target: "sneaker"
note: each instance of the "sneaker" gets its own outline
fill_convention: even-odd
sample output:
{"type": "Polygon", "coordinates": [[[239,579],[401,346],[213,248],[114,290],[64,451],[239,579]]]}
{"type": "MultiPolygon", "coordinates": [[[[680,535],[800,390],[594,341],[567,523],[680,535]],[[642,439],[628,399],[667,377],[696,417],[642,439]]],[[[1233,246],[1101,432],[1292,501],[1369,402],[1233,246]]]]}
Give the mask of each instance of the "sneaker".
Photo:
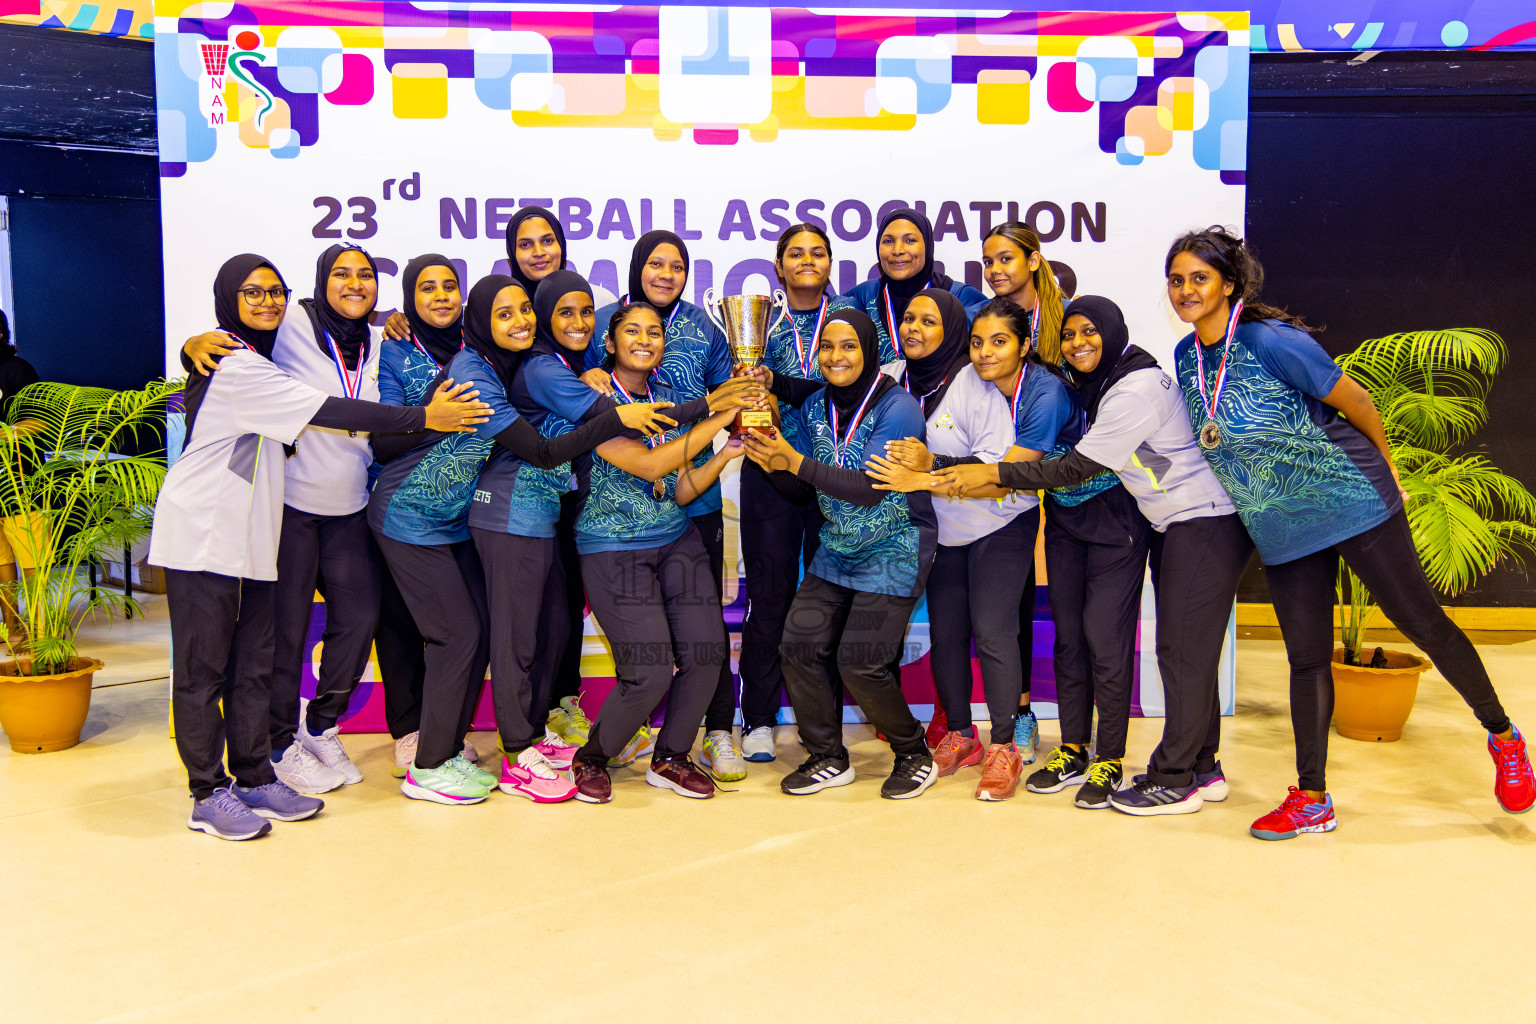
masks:
{"type": "Polygon", "coordinates": [[[472,804],[482,802],[488,797],[490,790],[459,771],[452,760],[436,768],[426,769],[412,764],[401,784],[401,792],[408,797],[449,805],[472,804]]]}
{"type": "Polygon", "coordinates": [[[294,740],[279,760],[272,763],[277,779],[296,792],[309,795],[318,795],[337,789],[346,784],[346,778],[343,773],[322,763],[302,742],[294,740]]]}
{"type": "Polygon", "coordinates": [[[1079,789],[1074,802],[1077,807],[1087,809],[1105,809],[1109,807],[1111,797],[1120,787],[1124,778],[1122,762],[1118,759],[1108,760],[1095,760],[1091,762],[1087,775],[1087,780],[1079,789]]]}
{"type": "Polygon", "coordinates": [[[1131,786],[1114,792],[1110,798],[1110,805],[1115,809],[1124,813],[1139,816],[1193,813],[1199,811],[1204,801],[1198,788],[1192,783],[1186,786],[1163,786],[1152,781],[1148,775],[1137,775],[1131,786]]]}
{"type": "Polygon", "coordinates": [[[609,768],[629,766],[641,757],[654,752],[654,734],[650,724],[646,722],[625,746],[618,755],[611,759],[608,764],[609,768]]]}
{"type": "Polygon", "coordinates": [[[550,711],[547,728],[566,742],[580,747],[589,740],[591,723],[580,705],[580,695],[561,699],[556,708],[550,711]]]}
{"type": "Polygon", "coordinates": [[[576,786],[563,776],[542,753],[536,745],[522,751],[515,760],[504,760],[498,786],[501,792],[510,795],[522,796],[536,803],[557,803],[573,799],[577,794],[576,786]]]}
{"type": "Polygon", "coordinates": [[[1086,780],[1090,759],[1085,751],[1076,751],[1063,747],[1057,747],[1043,768],[1032,773],[1026,782],[1026,788],[1031,792],[1039,794],[1055,793],[1070,786],[1079,785],[1086,780]]]}
{"type": "Polygon", "coordinates": [[[750,730],[742,737],[741,752],[744,759],[749,762],[762,763],[773,762],[776,758],[774,730],[772,726],[760,726],[750,730]]]}
{"type": "Polygon", "coordinates": [[[975,798],[984,801],[1001,801],[1010,799],[1015,795],[1024,763],[1018,750],[1011,744],[993,744],[988,747],[983,765],[981,778],[976,788],[975,798]]]}
{"type": "Polygon", "coordinates": [[[1334,831],[1337,826],[1331,795],[1325,794],[1324,803],[1315,803],[1310,796],[1295,787],[1289,787],[1286,799],[1276,810],[1256,820],[1250,827],[1250,833],[1255,837],[1266,840],[1282,840],[1294,838],[1302,833],[1324,833],[1334,831]]]}
{"type": "Polygon", "coordinates": [[[731,731],[715,730],[706,733],[700,762],[718,781],[725,782],[739,781],[745,778],[747,774],[746,765],[734,745],[731,731]]]}
{"type": "Polygon", "coordinates": [[[496,787],[498,780],[497,775],[480,768],[475,764],[468,760],[462,754],[451,758],[443,767],[450,767],[466,777],[470,781],[484,788],[488,791],[496,787]]]}
{"type": "Polygon", "coordinates": [[[938,772],[932,756],[924,755],[898,755],[891,774],[881,786],[881,796],[890,799],[908,799],[917,797],[937,780],[938,772]]]}
{"type": "Polygon", "coordinates": [[[347,786],[363,782],[363,775],[350,758],[339,739],[339,727],[334,726],[318,735],[312,734],[306,724],[298,729],[297,740],[325,766],[341,773],[347,786]]]}
{"type": "Polygon", "coordinates": [[[414,762],[419,740],[419,731],[410,733],[395,740],[393,757],[394,761],[392,772],[395,778],[404,778],[408,770],[414,762]]]}
{"type": "Polygon", "coordinates": [[[981,764],[983,757],[983,749],[977,738],[952,731],[945,734],[933,748],[932,758],[940,777],[947,777],[961,768],[981,764]]]}
{"type": "Polygon", "coordinates": [[[1536,783],[1522,734],[1516,727],[1510,741],[1502,741],[1490,733],[1488,741],[1488,750],[1494,761],[1496,768],[1495,795],[1502,809],[1511,814],[1526,813],[1536,802],[1536,783]]]}
{"type": "MultiPolygon", "coordinates": [[[[925,739],[929,748],[934,748],[944,737],[949,731],[948,726],[947,715],[941,703],[936,701],[934,705],[934,712],[932,721],[928,725],[925,735],[925,739]]],[[[882,735],[880,739],[885,739],[882,735]]]]}
{"type": "Polygon", "coordinates": [[[238,798],[255,814],[267,819],[288,822],[303,820],[314,816],[324,807],[323,801],[316,797],[299,794],[281,782],[275,781],[270,783],[248,789],[237,785],[233,788],[238,798]]]}
{"type": "Polygon", "coordinates": [[[572,770],[573,782],[576,789],[575,798],[579,801],[589,803],[608,803],[612,796],[611,781],[606,769],[601,765],[594,762],[577,760],[573,763],[572,770]]]}
{"type": "Polygon", "coordinates": [[[1018,716],[1015,722],[1013,744],[1022,759],[1023,764],[1034,763],[1039,740],[1039,727],[1037,718],[1032,709],[1018,716]]]}
{"type": "Polygon", "coordinates": [[[646,776],[647,783],[655,787],[668,789],[682,796],[695,799],[707,799],[715,796],[715,786],[712,780],[691,761],[687,754],[678,754],[663,758],[652,757],[646,776]]]}
{"type": "Polygon", "coordinates": [[[1200,791],[1204,802],[1220,802],[1226,799],[1230,791],[1222,769],[1221,763],[1217,761],[1212,772],[1195,772],[1195,785],[1200,791]]]}
{"type": "Polygon", "coordinates": [[[557,735],[547,731],[545,735],[534,747],[555,771],[566,771],[570,769],[576,753],[579,748],[575,745],[566,742],[557,735]]]}
{"type": "Polygon", "coordinates": [[[272,830],[271,824],[255,813],[235,794],[229,785],[215,790],[209,797],[194,801],[192,812],[187,822],[187,828],[230,841],[243,841],[265,835],[272,830]]]}
{"type": "Polygon", "coordinates": [[[781,790],[788,795],[809,795],[825,789],[846,786],[854,781],[855,774],[846,753],[841,756],[813,755],[781,781],[781,790]]]}

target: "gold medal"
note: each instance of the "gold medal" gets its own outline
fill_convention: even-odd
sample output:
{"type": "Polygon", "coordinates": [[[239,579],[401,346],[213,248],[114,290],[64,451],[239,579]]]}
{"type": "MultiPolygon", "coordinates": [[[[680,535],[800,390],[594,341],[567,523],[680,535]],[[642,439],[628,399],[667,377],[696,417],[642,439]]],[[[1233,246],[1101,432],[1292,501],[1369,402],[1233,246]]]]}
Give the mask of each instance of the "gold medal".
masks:
{"type": "Polygon", "coordinates": [[[1218,447],[1221,442],[1221,434],[1220,429],[1216,422],[1209,420],[1202,426],[1199,434],[1198,443],[1203,449],[1212,450],[1218,447]]]}

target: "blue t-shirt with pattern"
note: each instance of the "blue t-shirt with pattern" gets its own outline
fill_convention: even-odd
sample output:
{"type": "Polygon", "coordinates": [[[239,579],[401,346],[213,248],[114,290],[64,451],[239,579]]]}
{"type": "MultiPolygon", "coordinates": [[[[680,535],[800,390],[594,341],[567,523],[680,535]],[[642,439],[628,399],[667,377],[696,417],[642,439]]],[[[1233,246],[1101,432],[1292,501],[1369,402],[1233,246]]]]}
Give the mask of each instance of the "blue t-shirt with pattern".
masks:
{"type": "MultiPolygon", "coordinates": [[[[876,323],[881,365],[888,363],[900,357],[898,346],[887,329],[883,290],[883,279],[878,276],[856,285],[840,297],[867,314],[876,323]]],[[[969,307],[985,301],[986,297],[982,292],[961,281],[953,281],[948,289],[965,306],[969,307]]],[[[899,325],[904,309],[891,309],[899,325]]]]}
{"type": "MultiPolygon", "coordinates": [[[[769,332],[762,363],[775,374],[820,381],[824,380],[819,365],[817,327],[822,318],[819,306],[807,311],[792,311],[769,332]]],[[[800,411],[780,404],[781,429],[787,441],[798,449],[804,428],[800,411]]],[[[827,299],[827,315],[845,308],[855,308],[853,301],[838,295],[827,299]]]]}
{"type": "MultiPolygon", "coordinates": [[[[498,445],[482,468],[467,522],[471,528],[528,537],[554,538],[561,509],[561,497],[572,488],[572,465],[569,461],[548,469],[525,463],[505,447],[498,445]]],[[[575,428],[573,422],[544,408],[531,398],[528,383],[531,376],[562,374],[586,395],[573,397],[573,401],[563,403],[579,419],[597,399],[599,394],[580,382],[570,370],[553,357],[543,353],[528,359],[514,379],[509,398],[514,409],[547,439],[557,437],[575,428]],[[586,405],[581,407],[579,399],[585,397],[586,405]]]]}
{"type": "MultiPolygon", "coordinates": [[[[676,471],[655,483],[630,474],[593,452],[589,492],[575,525],[577,551],[583,554],[622,550],[640,550],[664,546],[678,539],[688,527],[688,517],[675,500],[677,479],[676,471]]],[[[649,399],[635,396],[637,401],[680,401],[672,390],[652,377],[649,399]]],[[[658,446],[687,431],[675,429],[667,432],[654,443],[658,446]]],[[[639,439],[644,435],[630,430],[619,436],[639,439]]],[[[616,401],[625,402],[623,391],[616,391],[616,401]]]]}
{"type": "MultiPolygon", "coordinates": [[[[703,397],[730,378],[733,361],[725,335],[710,321],[703,308],[681,299],[666,323],[664,356],[654,375],[657,381],[671,390],[679,404],[703,397]]],[[[606,335],[611,318],[623,304],[623,300],[605,306],[596,312],[596,328],[586,356],[586,369],[600,368],[606,357],[606,335]]],[[[686,507],[687,516],[696,516],[720,510],[722,506],[718,481],[686,507]]],[[[705,464],[714,453],[707,447],[693,459],[696,466],[705,464]]]]}
{"type": "MultiPolygon", "coordinates": [[[[904,597],[921,595],[937,546],[937,525],[929,493],[887,492],[876,506],[865,508],[817,493],[819,507],[826,520],[820,531],[820,547],[807,571],[829,582],[858,591],[904,597]]],[[[806,429],[801,453],[826,464],[863,472],[867,454],[884,453],[887,442],[908,437],[926,438],[925,423],[920,404],[899,387],[890,387],[876,399],[843,445],[836,444],[828,414],[825,388],[806,402],[804,413],[806,429]]]]}
{"type": "MultiPolygon", "coordinates": [[[[381,346],[377,370],[377,381],[381,403],[399,406],[426,405],[429,388],[441,369],[434,359],[411,342],[402,342],[386,336],[381,346]]],[[[383,465],[376,460],[369,466],[369,485],[374,485],[383,465]]]]}
{"type": "MultiPolygon", "coordinates": [[[[1266,565],[1280,564],[1314,553],[1380,525],[1402,507],[1388,464],[1369,440],[1323,400],[1343,374],[1338,366],[1309,334],[1274,319],[1239,324],[1231,343],[1224,386],[1215,415],[1221,443],[1201,452],[1226,490],[1266,565]]],[[[1191,333],[1175,347],[1175,367],[1192,427],[1198,435],[1207,418],[1196,382],[1195,334],[1191,333]]],[[[1222,360],[1221,344],[1203,349],[1207,391],[1210,395],[1222,360]]]]}
{"type": "Polygon", "coordinates": [[[473,381],[482,401],[492,406],[491,418],[472,433],[455,433],[420,445],[386,464],[380,473],[367,508],[369,525],[377,532],[403,543],[422,545],[451,544],[469,539],[467,517],[482,466],[496,445],[494,437],[519,417],[507,399],[498,374],[477,352],[467,349],[459,351],[444,372],[458,382],[473,381]]]}

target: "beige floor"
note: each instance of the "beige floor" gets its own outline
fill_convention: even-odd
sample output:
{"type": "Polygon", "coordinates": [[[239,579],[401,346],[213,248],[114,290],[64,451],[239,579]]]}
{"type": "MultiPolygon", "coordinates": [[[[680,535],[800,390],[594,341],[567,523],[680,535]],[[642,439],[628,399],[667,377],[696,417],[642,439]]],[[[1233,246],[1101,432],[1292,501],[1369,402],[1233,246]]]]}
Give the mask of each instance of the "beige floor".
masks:
{"type": "MultiPolygon", "coordinates": [[[[986,805],[972,800],[973,768],[911,802],[880,801],[876,788],[890,761],[867,729],[850,730],[859,783],[807,799],[784,798],[775,785],[800,749],[781,734],[781,759],[710,802],[691,802],[647,787],[639,770],[618,771],[613,804],[540,807],[500,795],[475,808],[447,808],[403,800],[388,775],[385,737],[347,738],[367,780],[333,797],[324,816],[248,844],[221,843],[185,830],[185,784],[167,734],[164,681],[98,688],[83,744],[55,755],[0,755],[0,1021],[145,1021],[650,1021],[970,1019],[1120,1021],[1503,1021],[1529,1018],[1536,895],[1536,816],[1512,818],[1496,808],[1482,737],[1448,685],[1428,676],[1403,742],[1374,746],[1335,738],[1331,772],[1342,824],[1334,835],[1267,844],[1247,837],[1248,821],[1276,804],[1292,771],[1280,644],[1256,639],[1240,644],[1240,703],[1223,752],[1234,795],[1194,816],[1143,820],[1073,809],[1065,794],[986,805]]],[[[1536,723],[1536,643],[1482,649],[1516,719],[1536,723]]],[[[1145,759],[1160,726],[1134,722],[1130,759],[1145,759]]]]}

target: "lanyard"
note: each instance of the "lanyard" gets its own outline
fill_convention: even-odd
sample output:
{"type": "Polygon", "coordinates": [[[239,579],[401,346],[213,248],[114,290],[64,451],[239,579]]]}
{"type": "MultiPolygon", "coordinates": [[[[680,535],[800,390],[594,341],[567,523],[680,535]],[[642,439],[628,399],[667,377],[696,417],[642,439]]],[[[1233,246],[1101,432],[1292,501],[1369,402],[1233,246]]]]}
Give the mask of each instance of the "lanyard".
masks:
{"type": "Polygon", "coordinates": [[[918,396],[913,392],[909,382],[909,370],[904,366],[901,383],[903,388],[915,397],[921,406],[929,398],[945,386],[949,379],[950,375],[946,374],[944,378],[932,389],[924,395],[918,396]]]}
{"type": "MultiPolygon", "coordinates": [[[[636,400],[620,382],[615,374],[612,378],[612,382],[618,393],[623,394],[623,400],[621,404],[633,404],[636,400]]],[[[647,448],[655,448],[663,442],[665,434],[652,438],[646,438],[647,448]]],[[[651,403],[655,401],[648,378],[646,382],[646,401],[651,403]]]]}
{"type": "MultiPolygon", "coordinates": [[[[888,334],[893,345],[899,349],[899,342],[897,338],[897,328],[890,296],[889,284],[881,286],[886,313],[888,334]]],[[[924,285],[922,290],[927,290],[931,285],[931,281],[924,285]]]]}
{"type": "Polygon", "coordinates": [[[232,340],[248,349],[255,354],[257,350],[247,342],[233,333],[228,331],[221,331],[225,334],[232,340]]]}
{"type": "Polygon", "coordinates": [[[827,297],[823,296],[814,331],[811,336],[811,346],[804,343],[793,315],[788,318],[793,331],[797,355],[803,378],[813,379],[811,373],[811,364],[808,358],[808,347],[810,355],[814,355],[814,346],[818,341],[828,311],[829,301],[827,297]]]}
{"type": "Polygon", "coordinates": [[[1244,303],[1240,299],[1234,305],[1230,314],[1223,345],[1222,358],[1208,397],[1205,374],[1202,343],[1197,334],[1194,347],[1197,366],[1197,388],[1207,415],[1207,420],[1215,420],[1216,409],[1225,385],[1229,351],[1244,303]]]}
{"type": "Polygon", "coordinates": [[[1024,361],[1015,387],[1011,401],[1011,409],[1014,423],[1017,430],[1019,405],[1025,381],[1030,369],[1030,365],[1024,361]]]}
{"type": "Polygon", "coordinates": [[[360,389],[363,369],[366,359],[368,342],[365,340],[359,351],[357,371],[348,371],[338,347],[322,327],[322,334],[325,338],[340,378],[345,398],[357,399],[360,389]]]}
{"type": "Polygon", "coordinates": [[[863,418],[879,384],[881,375],[877,372],[874,379],[849,424],[844,441],[839,440],[840,432],[836,405],[829,400],[829,413],[833,436],[834,451],[837,464],[841,468],[844,442],[850,442],[863,418]]]}
{"type": "Polygon", "coordinates": [[[1031,313],[1030,334],[1032,350],[1038,350],[1038,343],[1041,326],[1042,312],[1041,305],[1037,297],[1037,301],[1031,313]]]}
{"type": "MultiPolygon", "coordinates": [[[[430,361],[439,372],[443,369],[443,365],[436,360],[430,353],[417,339],[412,331],[411,339],[413,346],[426,358],[430,361]]],[[[460,352],[463,348],[464,344],[461,340],[460,352]]]]}

